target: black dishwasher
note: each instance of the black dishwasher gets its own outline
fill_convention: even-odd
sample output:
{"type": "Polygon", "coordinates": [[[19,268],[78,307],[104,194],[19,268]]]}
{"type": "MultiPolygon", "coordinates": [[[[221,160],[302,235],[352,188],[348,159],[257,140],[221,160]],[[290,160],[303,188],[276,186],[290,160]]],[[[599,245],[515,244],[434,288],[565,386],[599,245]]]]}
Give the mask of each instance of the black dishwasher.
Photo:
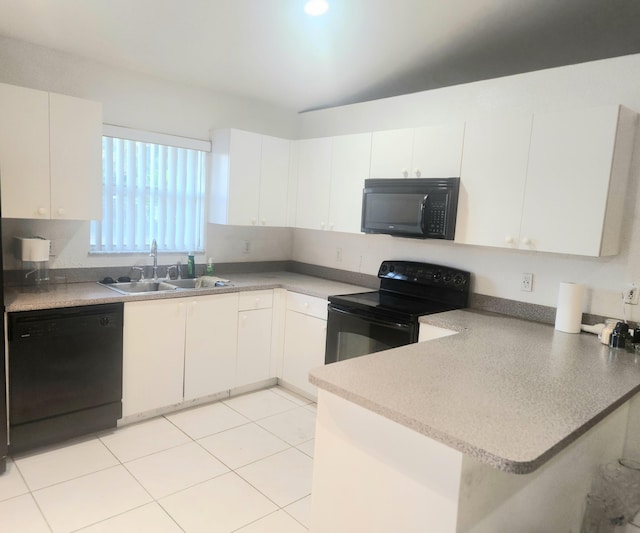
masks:
{"type": "Polygon", "coordinates": [[[15,453],[115,426],[122,413],[122,357],[123,335],[123,303],[97,305],[8,313],[8,322],[9,452],[15,453]]]}

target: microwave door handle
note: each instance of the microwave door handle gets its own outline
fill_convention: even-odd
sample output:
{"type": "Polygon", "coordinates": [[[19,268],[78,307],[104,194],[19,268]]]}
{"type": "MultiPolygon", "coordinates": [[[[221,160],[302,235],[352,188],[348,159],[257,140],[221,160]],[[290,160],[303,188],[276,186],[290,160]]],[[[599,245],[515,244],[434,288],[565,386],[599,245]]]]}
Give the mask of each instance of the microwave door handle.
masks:
{"type": "Polygon", "coordinates": [[[420,223],[422,233],[425,234],[426,232],[426,212],[427,202],[430,194],[426,194],[421,202],[420,209],[421,216],[420,223]]]}

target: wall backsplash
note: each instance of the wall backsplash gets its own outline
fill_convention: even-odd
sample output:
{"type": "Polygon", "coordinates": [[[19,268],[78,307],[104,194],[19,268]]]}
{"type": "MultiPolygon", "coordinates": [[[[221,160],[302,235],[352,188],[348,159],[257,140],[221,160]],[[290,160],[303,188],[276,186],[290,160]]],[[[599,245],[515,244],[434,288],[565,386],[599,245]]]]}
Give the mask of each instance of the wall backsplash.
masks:
{"type": "MultiPolygon", "coordinates": [[[[4,263],[2,267],[6,270],[14,270],[22,268],[20,262],[14,253],[14,237],[25,237],[40,236],[51,240],[53,254],[50,260],[50,268],[55,269],[151,265],[151,260],[146,253],[118,254],[89,254],[89,222],[79,221],[3,219],[2,234],[4,263]]],[[[280,261],[290,260],[292,256],[292,228],[275,228],[227,226],[208,224],[205,252],[196,254],[196,263],[205,264],[209,256],[216,262],[226,263],[239,262],[280,261]],[[249,253],[245,252],[248,241],[249,253]]],[[[186,264],[186,254],[159,253],[160,264],[171,264],[179,260],[186,264]]]]}

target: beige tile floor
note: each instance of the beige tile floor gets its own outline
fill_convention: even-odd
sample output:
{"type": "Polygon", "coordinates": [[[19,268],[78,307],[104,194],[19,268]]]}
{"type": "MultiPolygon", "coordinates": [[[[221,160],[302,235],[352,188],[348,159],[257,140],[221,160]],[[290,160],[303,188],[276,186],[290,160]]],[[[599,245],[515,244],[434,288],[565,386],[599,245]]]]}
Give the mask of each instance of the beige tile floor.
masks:
{"type": "Polygon", "coordinates": [[[275,387],[215,403],[184,410],[32,453],[16,456],[8,461],[7,472],[0,477],[0,533],[100,532],[135,533],[191,532],[294,533],[307,531],[309,523],[313,449],[316,411],[314,404],[280,387],[275,387]]]}

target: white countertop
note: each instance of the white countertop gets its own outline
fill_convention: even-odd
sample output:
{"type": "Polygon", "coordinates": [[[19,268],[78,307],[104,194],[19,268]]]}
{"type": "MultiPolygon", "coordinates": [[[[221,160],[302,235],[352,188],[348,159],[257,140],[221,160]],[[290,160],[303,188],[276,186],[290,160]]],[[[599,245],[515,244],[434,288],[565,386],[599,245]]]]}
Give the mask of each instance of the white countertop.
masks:
{"type": "Polygon", "coordinates": [[[527,473],[536,469],[640,390],[640,356],[605,346],[592,334],[571,334],[555,331],[553,326],[475,310],[460,310],[422,317],[420,322],[458,331],[456,335],[381,352],[312,369],[310,381],[320,387],[502,470],[513,473],[527,473]]]}

